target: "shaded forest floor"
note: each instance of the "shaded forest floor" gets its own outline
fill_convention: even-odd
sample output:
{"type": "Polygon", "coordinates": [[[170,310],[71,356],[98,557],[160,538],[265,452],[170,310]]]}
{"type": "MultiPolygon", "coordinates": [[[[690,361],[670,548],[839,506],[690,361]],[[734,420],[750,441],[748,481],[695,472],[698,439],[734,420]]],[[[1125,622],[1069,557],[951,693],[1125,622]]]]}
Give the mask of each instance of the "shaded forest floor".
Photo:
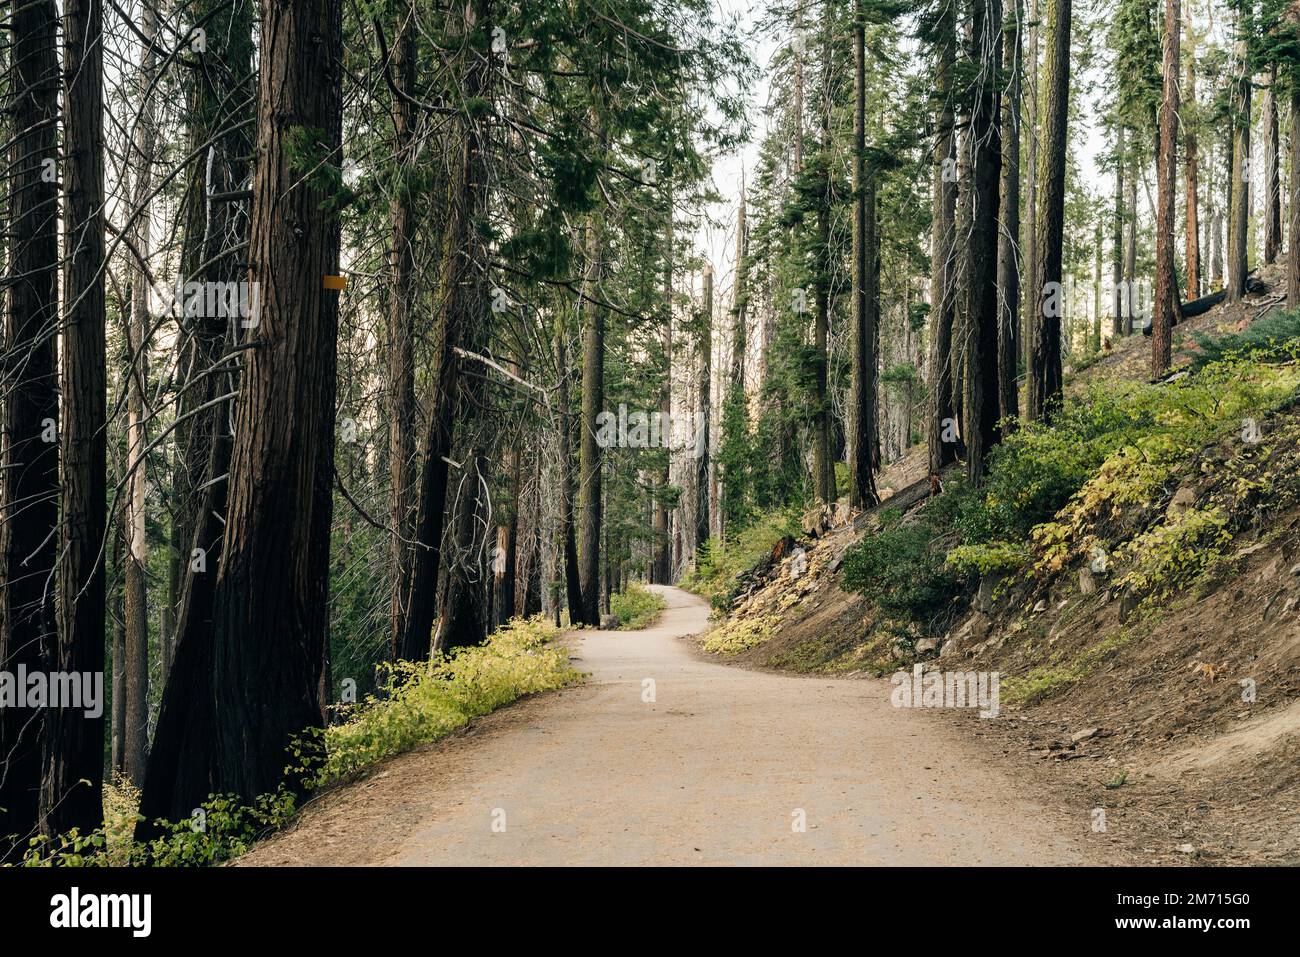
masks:
{"type": "MultiPolygon", "coordinates": [[[[990,577],[960,598],[960,607],[929,637],[900,639],[871,601],[841,587],[845,554],[876,527],[874,520],[778,543],[773,559],[740,576],[715,602],[728,610],[701,639],[704,650],[744,667],[826,675],[883,676],[921,664],[924,670],[993,670],[1002,674],[1003,714],[996,720],[981,720],[967,711],[951,717],[1039,782],[1065,807],[1103,810],[1107,836],[1132,859],[1147,863],[1300,863],[1300,513],[1294,489],[1300,470],[1300,414],[1291,403],[1260,420],[1264,441],[1254,458],[1235,433],[1222,435],[1175,468],[1150,499],[1110,513],[1107,531],[1138,552],[1158,546],[1150,530],[1178,529],[1184,516],[1225,508],[1230,532],[1199,550],[1206,569],[1183,586],[1149,600],[1133,593],[1115,568],[1093,574],[1085,557],[1064,557],[1027,579],[990,577]]],[[[1147,379],[1150,342],[1137,333],[1067,374],[1067,390],[1079,396],[1097,382],[1147,379]]],[[[1192,335],[1236,333],[1276,304],[1276,293],[1253,296],[1238,307],[1218,307],[1175,330],[1175,364],[1185,364],[1197,350],[1192,335]]],[[[879,485],[898,492],[926,474],[924,449],[916,449],[886,471],[879,485]]],[[[1281,271],[1269,270],[1263,278],[1278,290],[1281,271]]]]}

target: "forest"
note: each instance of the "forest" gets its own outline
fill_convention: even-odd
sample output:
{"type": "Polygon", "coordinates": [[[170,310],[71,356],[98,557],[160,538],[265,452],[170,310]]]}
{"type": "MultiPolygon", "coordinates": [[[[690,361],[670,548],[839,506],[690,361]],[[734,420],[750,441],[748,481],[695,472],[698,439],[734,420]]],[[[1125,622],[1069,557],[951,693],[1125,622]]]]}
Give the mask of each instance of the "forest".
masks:
{"type": "MultiPolygon", "coordinates": [[[[1300,6],[1281,0],[211,0],[29,0],[5,5],[0,58],[5,177],[0,214],[0,864],[221,864],[292,822],[310,799],[520,698],[579,686],[591,676],[565,636],[621,633],[671,620],[680,586],[711,603],[704,653],[754,656],[799,613],[852,607],[833,626],[800,618],[811,640],[751,663],[782,668],[819,655],[883,676],[975,638],[1023,633],[990,609],[1007,594],[1039,618],[1056,608],[1056,580],[1115,601],[1125,637],[1073,659],[1019,660],[1003,695],[1027,706],[1086,683],[1089,668],[1122,659],[1134,619],[1152,624],[1238,544],[1300,503],[1300,489],[1280,463],[1298,434],[1280,427],[1300,390],[1300,6]],[[1177,494],[1183,471],[1237,432],[1252,452],[1235,481],[1177,494]]],[[[1211,648],[1188,667],[1220,672],[1211,648]]]]}

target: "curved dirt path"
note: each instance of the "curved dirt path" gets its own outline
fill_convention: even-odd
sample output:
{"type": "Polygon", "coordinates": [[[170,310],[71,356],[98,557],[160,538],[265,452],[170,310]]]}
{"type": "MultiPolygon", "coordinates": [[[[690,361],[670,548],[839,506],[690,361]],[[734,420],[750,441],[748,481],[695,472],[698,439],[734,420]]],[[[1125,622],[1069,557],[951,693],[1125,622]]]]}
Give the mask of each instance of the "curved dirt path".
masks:
{"type": "Polygon", "coordinates": [[[240,860],[242,864],[569,865],[774,864],[778,865],[1083,864],[1087,809],[1067,816],[1032,803],[1023,784],[988,760],[987,746],[932,713],[893,708],[885,681],[821,679],[742,670],[706,660],[682,637],[705,629],[708,609],[703,601],[676,588],[662,588],[669,605],[656,627],[640,632],[580,632],[573,634],[575,665],[593,675],[587,685],[519,703],[476,722],[468,731],[392,760],[368,778],[326,796],[305,812],[298,825],[240,860]],[[646,679],[653,680],[653,701],[643,700],[646,679]],[[794,829],[801,810],[807,830],[794,829]]]}

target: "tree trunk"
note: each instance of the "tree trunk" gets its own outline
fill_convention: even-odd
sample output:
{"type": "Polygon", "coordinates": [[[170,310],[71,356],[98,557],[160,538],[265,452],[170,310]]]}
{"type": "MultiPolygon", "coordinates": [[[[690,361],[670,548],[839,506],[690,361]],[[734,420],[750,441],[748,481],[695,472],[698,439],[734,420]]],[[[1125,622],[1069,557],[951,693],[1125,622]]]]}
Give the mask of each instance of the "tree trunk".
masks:
{"type": "Polygon", "coordinates": [[[590,625],[599,625],[601,588],[600,557],[602,510],[602,450],[598,442],[596,417],[604,410],[605,310],[599,303],[602,263],[604,251],[599,215],[593,215],[587,224],[586,259],[579,306],[583,332],[583,365],[579,479],[581,523],[580,564],[582,596],[582,621],[590,625]]]}
{"type": "Polygon", "coordinates": [[[1270,79],[1264,98],[1265,130],[1265,183],[1264,236],[1264,263],[1269,264],[1275,263],[1282,247],[1280,179],[1279,163],[1280,153],[1280,134],[1276,92],[1278,88],[1278,77],[1277,64],[1270,66],[1270,79]]]}
{"type": "Polygon", "coordinates": [[[1292,309],[1300,307],[1300,86],[1293,86],[1290,99],[1290,184],[1287,270],[1287,306],[1292,309]]]}
{"type": "MultiPolygon", "coordinates": [[[[56,168],[59,73],[55,47],[56,9],[53,0],[33,0],[10,9],[9,131],[8,308],[3,370],[5,390],[0,479],[0,671],[46,671],[55,653],[56,633],[54,591],[47,586],[57,562],[60,493],[58,433],[59,406],[55,354],[57,316],[58,204],[56,168]]],[[[21,855],[38,826],[38,815],[48,815],[49,802],[42,799],[44,709],[13,706],[0,709],[0,834],[0,860],[21,855]],[[12,846],[6,836],[17,836],[12,846]]],[[[56,738],[54,755],[70,769],[78,757],[63,750],[72,741],[66,732],[56,738]]],[[[78,421],[78,438],[84,441],[85,418],[78,421]]],[[[79,818],[87,806],[75,796],[79,818]]],[[[81,331],[93,336],[89,318],[81,331]]],[[[84,152],[98,149],[77,141],[84,152]]],[[[89,616],[93,600],[80,610],[89,616]]]]}
{"type": "Polygon", "coordinates": [[[712,322],[713,274],[711,264],[704,267],[699,341],[697,345],[700,365],[697,386],[699,393],[699,410],[693,446],[696,462],[695,515],[695,547],[696,551],[710,537],[709,502],[709,453],[711,408],[712,322]]]}
{"type": "Polygon", "coordinates": [[[874,171],[869,175],[866,167],[865,16],[859,3],[853,23],[854,86],[854,151],[852,159],[853,191],[853,256],[852,397],[849,444],[849,505],[856,509],[874,507],[879,501],[873,470],[878,462],[877,380],[879,324],[875,269],[879,252],[876,225],[876,190],[874,171]]]}
{"type": "Polygon", "coordinates": [[[672,562],[669,531],[669,511],[666,499],[667,490],[671,482],[671,457],[672,374],[673,342],[672,330],[673,314],[674,219],[673,192],[670,183],[666,186],[667,216],[665,247],[663,340],[664,354],[664,382],[660,400],[661,427],[665,434],[664,467],[655,503],[654,519],[655,541],[652,581],[663,584],[672,584],[672,562]]]}
{"type": "MultiPolygon", "coordinates": [[[[148,482],[145,452],[149,440],[145,426],[148,375],[149,281],[143,264],[132,258],[129,272],[130,310],[125,321],[128,365],[124,373],[127,384],[127,470],[123,517],[128,536],[124,563],[126,648],[125,776],[138,787],[143,784],[148,743],[149,658],[149,624],[147,594],[148,546],[146,524],[148,482]]],[[[158,31],[157,15],[147,3],[141,16],[141,55],[138,77],[140,104],[127,166],[133,175],[132,209],[135,218],[131,229],[134,248],[147,262],[150,252],[150,195],[153,185],[152,168],[155,158],[157,137],[154,106],[155,42],[158,31]]]]}
{"type": "Polygon", "coordinates": [[[415,457],[414,436],[415,416],[412,308],[415,294],[413,237],[414,233],[413,189],[405,182],[414,162],[411,146],[414,129],[413,107],[408,97],[413,93],[415,64],[414,13],[410,0],[397,0],[393,6],[395,35],[391,63],[394,88],[391,110],[394,156],[398,171],[389,210],[390,222],[389,266],[391,285],[388,308],[387,392],[388,401],[391,549],[393,584],[390,612],[390,654],[395,659],[400,656],[406,632],[408,592],[412,552],[408,544],[413,534],[412,495],[415,483],[414,464],[415,457]]]}
{"type": "Polygon", "coordinates": [[[1128,173],[1126,187],[1126,201],[1127,237],[1125,248],[1124,279],[1127,299],[1122,331],[1125,336],[1132,333],[1134,316],[1137,305],[1136,275],[1137,231],[1138,210],[1137,205],[1137,181],[1138,175],[1136,159],[1127,156],[1128,173]]]}
{"type": "Polygon", "coordinates": [[[1000,135],[1002,146],[996,288],[998,296],[998,314],[997,377],[1000,419],[1013,420],[1018,416],[1017,376],[1020,347],[1020,266],[1017,246],[1020,234],[1021,216],[1020,210],[1021,50],[1020,32],[1023,24],[1020,0],[1016,0],[1013,27],[1004,35],[1003,66],[1009,77],[1003,97],[1000,135]]]}
{"type": "Polygon", "coordinates": [[[945,465],[956,459],[955,422],[952,370],[954,221],[957,191],[953,125],[954,121],[952,84],[955,54],[954,12],[950,5],[945,5],[936,29],[937,57],[935,76],[936,94],[939,103],[933,152],[930,305],[929,382],[931,395],[927,427],[927,439],[930,474],[937,475],[945,465]]]}
{"type": "Polygon", "coordinates": [[[1228,301],[1237,302],[1245,293],[1247,269],[1250,198],[1250,163],[1251,81],[1246,62],[1247,54],[1245,40],[1238,40],[1235,56],[1240,73],[1235,82],[1232,97],[1232,151],[1226,291],[1228,301]]]}
{"type": "MultiPolygon", "coordinates": [[[[102,676],[105,665],[105,569],[102,555],[107,525],[106,363],[104,279],[102,113],[102,12],[99,0],[65,0],[65,166],[65,303],[62,381],[64,446],[59,588],[59,643],[51,670],[102,676]]],[[[46,761],[42,800],[43,829],[50,834],[75,828],[86,834],[101,824],[105,718],[102,713],[93,717],[66,707],[48,711],[46,761]]]]}
{"type": "MultiPolygon", "coordinates": [[[[460,395],[460,368],[456,350],[469,329],[483,318],[477,309],[487,304],[481,286],[487,252],[477,231],[486,209],[486,167],[482,153],[481,121],[467,113],[457,116],[455,157],[447,185],[443,245],[440,253],[439,306],[431,336],[434,362],[430,385],[430,417],[421,460],[421,482],[415,531],[416,542],[406,604],[408,619],[400,657],[414,661],[428,660],[431,651],[443,539],[444,520],[454,428],[454,410],[460,395]]],[[[468,49],[458,67],[465,103],[475,102],[486,90],[489,74],[487,59],[468,49]]],[[[463,10],[463,21],[455,28],[466,35],[479,28],[487,13],[490,0],[472,0],[463,10]]]]}
{"type": "Polygon", "coordinates": [[[1163,42],[1163,93],[1159,114],[1159,148],[1157,156],[1157,202],[1155,284],[1153,309],[1151,370],[1152,377],[1160,377],[1170,368],[1172,329],[1176,321],[1178,296],[1175,277],[1174,246],[1176,229],[1174,196],[1176,173],[1176,148],[1178,127],[1181,17],[1180,0],[1165,0],[1163,42]]]}
{"type": "Polygon", "coordinates": [[[1039,176],[1041,192],[1038,214],[1036,267],[1038,271],[1034,281],[1034,295],[1036,299],[1028,392],[1028,416],[1035,420],[1048,420],[1062,393],[1061,344],[1062,248],[1065,193],[1064,189],[1068,112],[1072,0],[1048,0],[1046,12],[1047,32],[1044,84],[1046,95],[1041,164],[1039,176]]]}
{"type": "Polygon", "coordinates": [[[1118,337],[1124,331],[1124,315],[1128,300],[1128,295],[1123,288],[1124,276],[1123,268],[1124,254],[1124,175],[1126,138],[1124,125],[1121,120],[1117,124],[1115,159],[1115,180],[1112,234],[1112,261],[1113,309],[1112,334],[1118,337]]]}
{"type": "MultiPolygon", "coordinates": [[[[1020,337],[1021,357],[1026,367],[1030,366],[1035,318],[1040,304],[1039,293],[1032,288],[1038,274],[1037,261],[1037,221],[1040,112],[1039,107],[1039,63],[1040,27],[1039,0],[1029,0],[1028,18],[1030,22],[1028,63],[1026,75],[1028,90],[1028,156],[1027,173],[1024,253],[1025,263],[1022,293],[1021,333],[1020,337]]],[[[1026,399],[1029,386],[1026,382],[1026,399]]]]}
{"type": "Polygon", "coordinates": [[[560,475],[562,555],[567,602],[571,625],[584,622],[580,573],[576,543],[572,453],[572,417],[569,392],[569,370],[566,356],[563,312],[558,312],[556,319],[554,337],[554,348],[558,373],[557,396],[558,415],[557,419],[559,448],[558,452],[560,475]]]}
{"type": "Polygon", "coordinates": [[[972,483],[979,484],[985,472],[987,451],[997,442],[1001,399],[998,383],[999,313],[996,252],[999,244],[998,213],[1002,150],[999,125],[998,69],[1002,59],[1002,0],[977,0],[972,9],[970,60],[976,74],[971,96],[970,132],[966,140],[970,186],[969,233],[963,245],[962,325],[965,341],[963,438],[967,449],[967,474],[972,483]]]}
{"type": "Polygon", "coordinates": [[[321,678],[328,640],[329,550],[333,503],[333,467],[339,292],[325,288],[325,277],[338,274],[340,234],[331,178],[305,176],[293,137],[303,128],[317,132],[312,151],[318,162],[341,166],[341,4],[335,0],[279,0],[264,7],[258,104],[258,164],[253,183],[249,279],[259,284],[261,314],[256,348],[248,351],[236,414],[229,475],[229,509],[213,607],[214,747],[217,788],[249,801],[284,783],[288,746],[323,725],[321,678]]]}
{"type": "MultiPolygon", "coordinates": [[[[1198,145],[1195,127],[1190,122],[1184,125],[1185,153],[1185,244],[1186,298],[1190,301],[1200,297],[1200,259],[1198,193],[1198,145]]],[[[1189,7],[1187,29],[1186,103],[1194,110],[1196,104],[1195,36],[1191,13],[1189,7]]]]}

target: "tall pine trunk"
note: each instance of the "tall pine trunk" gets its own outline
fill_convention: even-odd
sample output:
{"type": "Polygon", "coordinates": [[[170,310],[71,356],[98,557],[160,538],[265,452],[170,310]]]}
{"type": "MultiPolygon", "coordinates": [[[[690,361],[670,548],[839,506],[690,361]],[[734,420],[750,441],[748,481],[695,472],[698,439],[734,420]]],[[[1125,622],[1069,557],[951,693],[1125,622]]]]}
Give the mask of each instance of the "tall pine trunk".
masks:
{"type": "Polygon", "coordinates": [[[965,347],[963,438],[967,448],[967,476],[976,484],[984,475],[988,450],[996,443],[1001,401],[998,379],[999,325],[999,300],[997,284],[998,215],[1002,152],[999,124],[998,76],[1002,57],[1002,0],[976,0],[972,9],[969,58],[975,75],[972,91],[969,134],[966,143],[970,196],[969,233],[965,238],[961,308],[965,347]]]}
{"type": "Polygon", "coordinates": [[[391,113],[394,155],[398,170],[389,210],[390,226],[389,272],[391,285],[387,315],[388,322],[387,379],[388,404],[391,550],[393,588],[390,609],[391,657],[399,657],[406,632],[413,521],[412,508],[415,453],[414,435],[415,417],[413,338],[414,272],[414,188],[406,183],[413,166],[414,111],[409,97],[413,94],[415,69],[414,12],[410,0],[398,0],[393,5],[395,35],[391,59],[393,91],[391,113]]]}
{"type": "Polygon", "coordinates": [[[583,340],[583,367],[580,446],[579,450],[580,544],[579,558],[582,595],[582,621],[595,626],[600,620],[601,571],[600,558],[602,512],[602,449],[598,441],[596,419],[604,409],[605,311],[599,302],[603,250],[602,229],[598,215],[593,215],[587,224],[586,257],[579,307],[583,340]]]}
{"type": "Polygon", "coordinates": [[[1013,25],[1004,33],[1003,66],[1008,77],[1003,95],[1000,136],[1002,149],[996,285],[999,305],[997,359],[997,378],[1000,419],[1013,420],[1019,415],[1017,380],[1020,345],[1020,265],[1018,253],[1021,220],[1020,201],[1021,59],[1022,0],[1016,0],[1013,25]]]}
{"type": "MultiPolygon", "coordinates": [[[[46,671],[55,655],[56,632],[54,591],[47,586],[57,563],[60,488],[58,433],[59,410],[55,352],[57,319],[58,208],[56,131],[60,75],[56,55],[56,9],[53,0],[33,0],[10,9],[9,90],[10,129],[9,170],[7,315],[0,470],[0,671],[46,671]]],[[[49,814],[49,800],[41,800],[45,711],[16,705],[0,709],[0,860],[8,858],[10,835],[18,838],[13,851],[19,856],[38,827],[38,814],[49,814]]],[[[99,146],[77,142],[83,153],[99,146]]],[[[70,4],[67,9],[81,11],[82,4],[70,4]]],[[[61,751],[65,738],[54,743],[61,751]]]]}
{"type": "Polygon", "coordinates": [[[855,508],[874,507],[879,501],[873,471],[878,463],[877,377],[879,332],[878,297],[875,287],[878,241],[876,225],[876,189],[874,173],[867,170],[865,132],[866,113],[865,34],[864,14],[859,3],[853,26],[854,86],[854,147],[852,159],[853,196],[852,277],[853,288],[852,363],[852,400],[849,443],[849,505],[855,508]]]}
{"type": "MultiPolygon", "coordinates": [[[[62,390],[63,402],[63,474],[59,593],[59,642],[51,669],[69,673],[103,674],[105,665],[105,571],[102,553],[107,521],[105,478],[107,471],[106,416],[106,325],[104,291],[103,124],[102,8],[99,0],[64,0],[65,69],[65,251],[62,390]]],[[[43,829],[50,834],[75,828],[86,834],[101,823],[105,717],[59,707],[49,712],[43,796],[43,829]]]]}
{"type": "MultiPolygon", "coordinates": [[[[486,209],[486,168],[481,120],[467,112],[457,115],[452,130],[452,167],[445,183],[445,219],[442,246],[439,252],[439,306],[431,333],[434,368],[431,374],[429,423],[422,450],[414,551],[406,599],[407,623],[400,656],[411,661],[428,660],[432,647],[449,479],[449,459],[453,447],[455,412],[461,393],[460,362],[456,352],[470,329],[481,322],[487,298],[482,287],[486,252],[478,230],[486,209]]],[[[461,50],[456,69],[464,103],[473,103],[487,90],[489,74],[487,58],[473,48],[461,50]]],[[[484,28],[490,0],[469,0],[453,29],[465,38],[484,28]]]]}
{"type": "Polygon", "coordinates": [[[1062,393],[1061,347],[1062,259],[1065,191],[1064,187],[1069,94],[1070,44],[1072,9],[1071,0],[1048,0],[1046,10],[1047,32],[1044,75],[1045,97],[1039,180],[1041,192],[1038,212],[1036,267],[1033,294],[1036,299],[1028,387],[1028,418],[1035,420],[1048,420],[1062,393]]]}
{"type": "Polygon", "coordinates": [[[952,373],[954,223],[957,192],[954,144],[953,75],[956,39],[953,7],[945,5],[936,29],[937,59],[935,77],[935,95],[939,103],[933,149],[930,302],[929,384],[931,397],[927,426],[927,440],[930,474],[937,475],[944,466],[956,459],[954,387],[952,373]]]}
{"type": "Polygon", "coordinates": [[[1232,115],[1232,147],[1226,289],[1228,301],[1238,301],[1245,293],[1247,270],[1250,199],[1251,133],[1251,80],[1247,63],[1247,48],[1244,40],[1239,40],[1236,49],[1236,68],[1240,71],[1234,82],[1231,101],[1232,115]]]}
{"type": "Polygon", "coordinates": [[[1163,93],[1159,111],[1159,138],[1157,160],[1156,270],[1152,328],[1151,374],[1155,377],[1163,375],[1170,368],[1172,332],[1178,309],[1174,256],[1176,232],[1174,193],[1176,176],[1176,152],[1179,100],[1179,65],[1181,17],[1179,0],[1165,0],[1163,43],[1163,93]]]}

